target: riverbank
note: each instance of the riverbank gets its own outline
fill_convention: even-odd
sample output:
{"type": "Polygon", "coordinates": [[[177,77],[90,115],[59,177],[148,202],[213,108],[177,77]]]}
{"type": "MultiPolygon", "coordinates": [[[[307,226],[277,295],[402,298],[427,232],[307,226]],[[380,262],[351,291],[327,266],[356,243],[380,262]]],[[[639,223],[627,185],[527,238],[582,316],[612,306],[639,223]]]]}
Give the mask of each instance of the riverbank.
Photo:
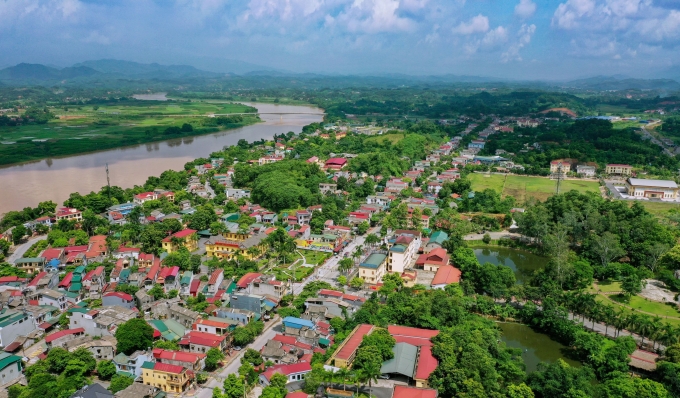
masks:
{"type": "Polygon", "coordinates": [[[275,135],[285,134],[291,131],[299,133],[306,124],[323,121],[323,109],[283,105],[251,104],[262,114],[261,118],[263,122],[219,132],[150,142],[143,144],[57,158],[52,158],[0,168],[0,186],[5,187],[0,194],[0,214],[13,210],[20,210],[27,206],[36,207],[40,201],[52,200],[60,205],[73,192],[86,194],[92,191],[98,191],[107,184],[106,164],[108,164],[111,185],[127,188],[143,184],[149,176],[158,176],[166,170],[182,170],[185,163],[201,157],[206,157],[225,146],[236,145],[241,138],[251,142],[262,139],[269,140],[275,135]]]}
{"type": "Polygon", "coordinates": [[[143,144],[210,134],[222,131],[235,129],[258,123],[262,121],[257,114],[246,114],[256,110],[252,107],[241,104],[209,104],[197,102],[170,102],[163,100],[129,100],[123,102],[79,107],[75,109],[49,109],[57,116],[44,124],[34,124],[6,127],[0,127],[0,166],[9,166],[49,158],[57,158],[143,144]],[[221,115],[238,114],[230,117],[210,118],[211,114],[221,115]]]}

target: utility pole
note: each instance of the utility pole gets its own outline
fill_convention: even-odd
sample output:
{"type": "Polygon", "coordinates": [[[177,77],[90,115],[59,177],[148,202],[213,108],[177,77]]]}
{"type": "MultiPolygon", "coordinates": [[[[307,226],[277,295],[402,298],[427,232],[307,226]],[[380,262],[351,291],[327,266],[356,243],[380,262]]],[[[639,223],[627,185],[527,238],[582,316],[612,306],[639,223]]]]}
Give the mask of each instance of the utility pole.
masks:
{"type": "Polygon", "coordinates": [[[556,186],[556,194],[559,195],[560,191],[560,186],[563,175],[563,170],[561,162],[558,166],[556,179],[557,177],[556,186]]]}
{"type": "Polygon", "coordinates": [[[107,184],[107,188],[109,204],[111,203],[111,191],[109,173],[108,163],[107,162],[105,168],[106,172],[107,184]]]}

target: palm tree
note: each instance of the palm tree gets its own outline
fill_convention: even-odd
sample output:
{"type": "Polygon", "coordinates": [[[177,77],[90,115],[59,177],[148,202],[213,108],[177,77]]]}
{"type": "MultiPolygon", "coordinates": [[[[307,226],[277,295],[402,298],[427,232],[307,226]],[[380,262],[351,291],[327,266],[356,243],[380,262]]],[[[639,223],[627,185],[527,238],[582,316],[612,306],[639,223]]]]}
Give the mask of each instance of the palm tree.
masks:
{"type": "Polygon", "coordinates": [[[359,370],[358,375],[358,379],[363,383],[368,383],[369,389],[369,397],[371,396],[372,390],[372,382],[377,380],[377,379],[380,374],[380,364],[374,361],[365,363],[363,368],[359,370]]]}
{"type": "Polygon", "coordinates": [[[667,347],[677,342],[678,338],[678,334],[680,330],[675,328],[670,324],[666,322],[661,328],[662,333],[660,339],[661,343],[667,347]]]}
{"type": "Polygon", "coordinates": [[[360,245],[356,247],[354,252],[353,252],[352,256],[355,260],[355,264],[356,262],[356,260],[360,258],[363,252],[363,246],[360,245]]]}
{"type": "Polygon", "coordinates": [[[662,326],[661,322],[661,318],[659,316],[655,316],[652,320],[650,325],[649,326],[649,337],[651,341],[652,339],[653,345],[653,349],[656,347],[657,341],[661,335],[663,326],[662,326]]]}
{"type": "Polygon", "coordinates": [[[604,306],[601,313],[602,319],[605,325],[605,336],[607,336],[608,331],[608,327],[609,325],[614,323],[615,321],[616,314],[612,306],[610,305],[604,305],[604,306]]]}
{"type": "Polygon", "coordinates": [[[350,377],[352,372],[349,369],[345,368],[340,368],[336,373],[336,375],[342,379],[343,385],[343,391],[347,390],[346,389],[346,382],[350,377]]]}
{"type": "Polygon", "coordinates": [[[638,324],[638,328],[640,336],[642,337],[641,346],[644,346],[644,342],[646,336],[647,338],[651,333],[652,326],[652,322],[649,316],[647,315],[641,315],[640,320],[638,324]]]}

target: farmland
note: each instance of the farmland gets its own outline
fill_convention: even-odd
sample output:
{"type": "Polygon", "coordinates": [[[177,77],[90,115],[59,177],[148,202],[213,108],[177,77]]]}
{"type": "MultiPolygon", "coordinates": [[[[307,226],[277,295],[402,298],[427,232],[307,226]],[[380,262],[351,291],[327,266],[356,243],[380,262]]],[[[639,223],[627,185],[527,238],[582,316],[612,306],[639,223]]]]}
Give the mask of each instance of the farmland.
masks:
{"type": "Polygon", "coordinates": [[[225,114],[255,112],[254,108],[242,104],[220,103],[128,100],[111,104],[78,106],[74,107],[46,107],[56,117],[45,124],[30,124],[0,127],[0,164],[9,164],[51,157],[69,155],[169,139],[204,134],[251,124],[259,121],[257,115],[244,115],[241,120],[217,125],[214,118],[206,117],[211,114],[225,114]],[[180,127],[186,124],[191,125],[191,129],[168,131],[169,127],[180,127]]]}
{"type": "MultiPolygon", "coordinates": [[[[547,178],[526,176],[494,174],[488,174],[474,173],[469,176],[472,183],[472,188],[477,191],[481,191],[485,189],[492,189],[502,194],[503,197],[508,196],[514,197],[518,203],[522,204],[526,202],[527,198],[535,198],[542,201],[555,194],[556,182],[547,178]]],[[[591,180],[562,180],[560,190],[563,192],[574,190],[581,192],[599,192],[599,183],[591,180]]]]}

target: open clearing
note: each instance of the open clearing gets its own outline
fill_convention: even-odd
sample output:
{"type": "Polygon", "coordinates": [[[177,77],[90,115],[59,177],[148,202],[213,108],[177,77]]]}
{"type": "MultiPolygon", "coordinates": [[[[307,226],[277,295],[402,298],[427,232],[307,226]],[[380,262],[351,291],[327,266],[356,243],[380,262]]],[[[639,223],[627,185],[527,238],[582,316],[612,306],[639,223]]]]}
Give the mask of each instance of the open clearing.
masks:
{"type": "Polygon", "coordinates": [[[389,142],[394,145],[400,141],[404,138],[404,134],[398,133],[396,134],[387,134],[370,137],[365,140],[365,142],[371,142],[382,143],[387,140],[387,141],[391,141],[389,142]]]}
{"type": "MultiPolygon", "coordinates": [[[[502,194],[503,197],[508,196],[514,197],[518,203],[525,203],[528,198],[535,198],[542,201],[555,194],[556,185],[556,181],[541,177],[511,175],[474,173],[469,176],[472,183],[472,188],[477,191],[481,191],[485,189],[493,189],[502,194]]],[[[599,192],[599,182],[590,180],[562,180],[560,191],[565,192],[572,190],[576,190],[580,192],[599,192]]]]}

